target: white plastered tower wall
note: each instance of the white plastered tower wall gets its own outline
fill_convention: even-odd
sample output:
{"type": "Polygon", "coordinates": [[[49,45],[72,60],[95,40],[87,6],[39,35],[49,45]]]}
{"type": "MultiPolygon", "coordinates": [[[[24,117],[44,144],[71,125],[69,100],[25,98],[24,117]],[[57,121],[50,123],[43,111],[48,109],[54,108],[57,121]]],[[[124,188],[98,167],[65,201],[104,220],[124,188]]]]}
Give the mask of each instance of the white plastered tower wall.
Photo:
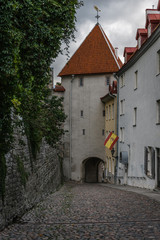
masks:
{"type": "Polygon", "coordinates": [[[104,161],[105,161],[104,150],[104,144],[105,136],[103,136],[102,132],[105,128],[104,124],[105,124],[103,113],[104,109],[104,104],[100,101],[100,97],[105,95],[108,91],[108,87],[106,83],[106,76],[109,76],[112,82],[114,78],[112,74],[96,74],[98,75],[68,76],[62,78],[62,84],[66,90],[64,94],[64,108],[65,112],[68,116],[65,124],[65,128],[68,132],[65,134],[64,139],[65,150],[64,161],[64,175],[68,178],[73,180],[78,181],[84,180],[83,171],[83,161],[89,158],[96,157],[104,161]],[[80,86],[80,78],[83,77],[83,86],[80,86]],[[85,135],[83,135],[83,128],[85,131],[85,135]],[[81,111],[83,111],[83,116],[81,116],[81,111]]]}
{"type": "Polygon", "coordinates": [[[114,78],[113,73],[119,70],[121,63],[120,59],[115,55],[115,51],[109,40],[105,34],[102,28],[98,23],[92,30],[62,70],[59,75],[62,79],[62,84],[65,89],[64,96],[64,108],[65,112],[68,117],[65,123],[65,130],[67,131],[64,137],[64,159],[63,163],[64,169],[64,174],[67,179],[71,179],[77,181],[95,182],[100,180],[98,172],[99,164],[105,162],[104,150],[105,128],[104,105],[101,101],[101,97],[108,93],[108,84],[113,82],[114,78]]]}

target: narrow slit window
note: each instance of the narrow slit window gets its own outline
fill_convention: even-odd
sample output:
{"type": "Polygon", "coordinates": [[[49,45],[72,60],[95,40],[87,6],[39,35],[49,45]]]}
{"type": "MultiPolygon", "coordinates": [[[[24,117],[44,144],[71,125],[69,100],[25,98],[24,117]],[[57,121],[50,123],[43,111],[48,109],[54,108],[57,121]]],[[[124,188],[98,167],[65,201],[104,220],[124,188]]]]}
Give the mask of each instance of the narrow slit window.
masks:
{"type": "Polygon", "coordinates": [[[79,85],[82,86],[84,85],[84,82],[82,76],[79,80],[79,85]]]}
{"type": "Polygon", "coordinates": [[[80,112],[81,117],[83,117],[83,110],[81,110],[81,114],[80,112]]]}

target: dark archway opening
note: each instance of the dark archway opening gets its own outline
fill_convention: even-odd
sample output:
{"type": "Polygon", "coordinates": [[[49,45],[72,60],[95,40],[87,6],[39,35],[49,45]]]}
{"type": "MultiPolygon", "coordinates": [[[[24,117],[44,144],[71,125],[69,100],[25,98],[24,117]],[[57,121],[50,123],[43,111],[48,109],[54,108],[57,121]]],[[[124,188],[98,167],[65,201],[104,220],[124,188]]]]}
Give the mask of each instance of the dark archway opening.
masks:
{"type": "Polygon", "coordinates": [[[84,161],[84,170],[85,172],[84,181],[88,183],[93,183],[102,182],[103,180],[103,168],[104,164],[103,160],[102,160],[98,158],[90,158],[84,161]]]}

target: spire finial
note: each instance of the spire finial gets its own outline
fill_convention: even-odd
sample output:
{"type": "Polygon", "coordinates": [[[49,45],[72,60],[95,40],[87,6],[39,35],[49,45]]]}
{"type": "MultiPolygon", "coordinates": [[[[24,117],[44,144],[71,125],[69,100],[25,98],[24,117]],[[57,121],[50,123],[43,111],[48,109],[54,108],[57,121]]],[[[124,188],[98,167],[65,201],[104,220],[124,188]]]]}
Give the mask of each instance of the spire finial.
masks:
{"type": "Polygon", "coordinates": [[[97,18],[97,25],[98,23],[98,19],[100,18],[99,13],[101,10],[96,6],[94,6],[95,10],[97,11],[97,15],[94,17],[97,18]]]}

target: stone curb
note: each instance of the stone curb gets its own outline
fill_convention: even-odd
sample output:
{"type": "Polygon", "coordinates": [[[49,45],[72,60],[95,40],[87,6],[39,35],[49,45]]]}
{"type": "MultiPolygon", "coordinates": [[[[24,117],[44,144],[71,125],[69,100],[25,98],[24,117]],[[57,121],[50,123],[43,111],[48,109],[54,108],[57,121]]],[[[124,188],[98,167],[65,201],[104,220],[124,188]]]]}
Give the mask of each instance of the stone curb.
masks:
{"type": "Polygon", "coordinates": [[[101,183],[98,185],[104,186],[110,188],[112,188],[125,191],[132,192],[139,194],[144,195],[159,202],[160,202],[160,190],[158,189],[151,190],[142,188],[134,187],[126,185],[116,185],[108,183],[101,183]]]}

